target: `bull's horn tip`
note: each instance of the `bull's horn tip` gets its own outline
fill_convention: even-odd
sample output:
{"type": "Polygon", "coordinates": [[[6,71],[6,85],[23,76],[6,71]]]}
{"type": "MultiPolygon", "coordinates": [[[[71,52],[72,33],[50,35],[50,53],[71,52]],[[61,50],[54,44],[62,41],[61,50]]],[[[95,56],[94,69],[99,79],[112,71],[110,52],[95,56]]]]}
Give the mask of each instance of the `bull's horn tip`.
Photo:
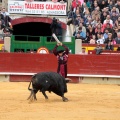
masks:
{"type": "Polygon", "coordinates": [[[69,78],[65,78],[65,80],[67,80],[71,81],[73,80],[69,78]]]}

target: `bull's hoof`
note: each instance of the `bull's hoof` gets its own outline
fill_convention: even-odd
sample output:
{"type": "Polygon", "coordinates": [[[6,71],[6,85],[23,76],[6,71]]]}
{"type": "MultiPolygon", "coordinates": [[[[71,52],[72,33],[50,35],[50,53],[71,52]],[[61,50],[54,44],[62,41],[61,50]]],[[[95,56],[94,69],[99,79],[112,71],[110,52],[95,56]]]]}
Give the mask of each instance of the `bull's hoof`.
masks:
{"type": "Polygon", "coordinates": [[[45,97],[45,99],[48,99],[48,97],[45,97]]]}
{"type": "Polygon", "coordinates": [[[63,98],[64,103],[65,102],[68,102],[68,98],[63,98]]]}
{"type": "Polygon", "coordinates": [[[51,93],[51,91],[48,92],[51,93]]]}

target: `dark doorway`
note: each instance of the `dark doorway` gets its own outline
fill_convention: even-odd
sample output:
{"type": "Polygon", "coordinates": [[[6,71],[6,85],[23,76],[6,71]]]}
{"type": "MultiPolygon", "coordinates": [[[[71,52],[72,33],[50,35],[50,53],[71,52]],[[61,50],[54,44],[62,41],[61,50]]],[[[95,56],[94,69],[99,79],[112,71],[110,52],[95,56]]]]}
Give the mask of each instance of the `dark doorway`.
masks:
{"type": "Polygon", "coordinates": [[[38,22],[27,22],[29,23],[24,23],[18,24],[13,26],[13,35],[23,35],[38,36],[51,36],[51,33],[50,24],[46,23],[38,22]]]}
{"type": "Polygon", "coordinates": [[[52,32],[51,34],[50,24],[46,23],[38,22],[27,22],[29,23],[24,23],[18,24],[13,26],[13,35],[15,35],[15,40],[26,41],[40,41],[40,36],[45,36],[47,37],[47,41],[50,41],[51,37],[52,32]]]}

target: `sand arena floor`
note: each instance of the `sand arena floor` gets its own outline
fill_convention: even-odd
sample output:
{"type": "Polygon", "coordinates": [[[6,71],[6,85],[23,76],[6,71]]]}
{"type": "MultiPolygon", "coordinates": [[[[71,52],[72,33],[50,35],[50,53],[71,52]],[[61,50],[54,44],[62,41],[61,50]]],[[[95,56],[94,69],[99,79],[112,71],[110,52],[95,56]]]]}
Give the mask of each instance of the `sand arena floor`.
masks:
{"type": "Polygon", "coordinates": [[[63,102],[60,97],[51,92],[51,94],[47,92],[47,94],[49,98],[49,100],[45,100],[43,96],[39,91],[37,94],[37,98],[38,100],[36,102],[30,103],[26,100],[30,93],[27,89],[29,83],[27,82],[0,82],[0,120],[120,120],[120,86],[116,85],[110,85],[80,84],[73,84],[69,83],[68,86],[68,93],[65,94],[66,97],[69,98],[69,102],[63,102]]]}

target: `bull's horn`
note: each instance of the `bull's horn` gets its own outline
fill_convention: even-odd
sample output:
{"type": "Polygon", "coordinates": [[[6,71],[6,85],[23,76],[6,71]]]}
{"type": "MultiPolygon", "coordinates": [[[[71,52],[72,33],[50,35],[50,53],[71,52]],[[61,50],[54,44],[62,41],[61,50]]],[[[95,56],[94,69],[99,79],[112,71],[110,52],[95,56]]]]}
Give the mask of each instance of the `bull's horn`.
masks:
{"type": "Polygon", "coordinates": [[[69,78],[65,78],[66,82],[67,83],[73,80],[69,78]]]}

